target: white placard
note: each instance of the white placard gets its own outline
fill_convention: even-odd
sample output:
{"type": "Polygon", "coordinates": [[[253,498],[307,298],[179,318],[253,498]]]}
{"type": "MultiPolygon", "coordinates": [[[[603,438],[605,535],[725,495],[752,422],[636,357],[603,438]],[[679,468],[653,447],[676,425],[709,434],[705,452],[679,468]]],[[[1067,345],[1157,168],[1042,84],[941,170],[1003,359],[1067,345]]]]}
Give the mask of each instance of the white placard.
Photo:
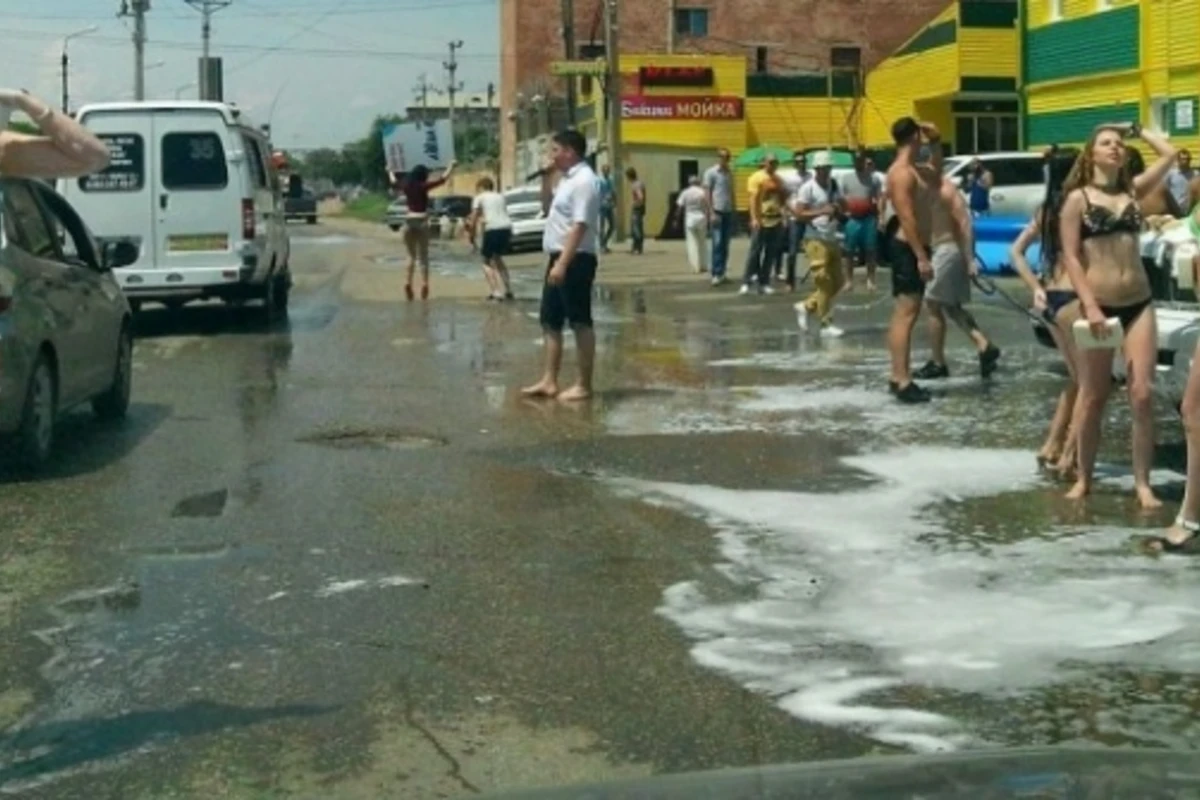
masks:
{"type": "Polygon", "coordinates": [[[1179,131],[1189,131],[1193,129],[1195,125],[1195,101],[1191,99],[1179,100],[1174,102],[1174,128],[1179,131]]]}
{"type": "Polygon", "coordinates": [[[383,147],[388,170],[397,173],[407,172],[420,164],[431,170],[445,169],[455,158],[453,138],[451,134],[449,120],[442,119],[430,122],[406,122],[387,125],[382,132],[383,147]]]}

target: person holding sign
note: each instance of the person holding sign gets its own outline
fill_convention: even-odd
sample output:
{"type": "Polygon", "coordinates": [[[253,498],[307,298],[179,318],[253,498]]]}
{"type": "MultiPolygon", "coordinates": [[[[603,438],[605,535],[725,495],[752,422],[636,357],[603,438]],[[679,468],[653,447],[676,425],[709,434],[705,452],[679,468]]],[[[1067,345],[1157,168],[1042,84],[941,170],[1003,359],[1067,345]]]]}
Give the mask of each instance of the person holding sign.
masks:
{"type": "Polygon", "coordinates": [[[78,177],[103,170],[108,166],[110,158],[109,150],[103,142],[68,116],[59,113],[42,101],[22,90],[0,89],[0,174],[7,177],[36,178],[78,177]],[[29,135],[6,129],[8,119],[15,109],[24,112],[39,129],[41,135],[29,135]]]}
{"type": "Polygon", "coordinates": [[[414,300],[413,280],[417,262],[421,265],[423,283],[421,294],[423,301],[429,297],[429,266],[428,255],[430,234],[428,224],[429,195],[432,190],[446,183],[452,177],[457,163],[452,161],[441,177],[431,180],[428,168],[418,163],[407,176],[389,173],[392,183],[406,196],[407,214],[405,220],[404,241],[409,258],[405,288],[406,297],[410,301],[414,300]]]}

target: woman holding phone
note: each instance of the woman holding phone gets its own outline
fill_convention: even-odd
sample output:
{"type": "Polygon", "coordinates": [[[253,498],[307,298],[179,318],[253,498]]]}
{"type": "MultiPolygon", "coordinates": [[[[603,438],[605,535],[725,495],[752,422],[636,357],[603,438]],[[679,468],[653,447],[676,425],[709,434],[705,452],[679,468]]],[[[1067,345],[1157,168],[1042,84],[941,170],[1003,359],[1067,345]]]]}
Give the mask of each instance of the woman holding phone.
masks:
{"type": "Polygon", "coordinates": [[[1062,477],[1073,477],[1077,468],[1077,442],[1073,422],[1079,384],[1076,347],[1072,335],[1071,327],[1078,318],[1078,304],[1068,276],[1062,266],[1059,220],[1065,197],[1063,187],[1072,168],[1078,151],[1072,150],[1057,151],[1047,157],[1047,176],[1046,197],[1042,205],[1010,249],[1010,261],[1033,295],[1035,312],[1044,318],[1058,350],[1062,354],[1068,373],[1068,382],[1063,388],[1043,444],[1038,453],[1037,460],[1039,465],[1056,471],[1062,477]],[[1026,258],[1026,251],[1036,241],[1040,241],[1040,276],[1034,273],[1026,258]]]}
{"type": "Polygon", "coordinates": [[[1164,138],[1133,123],[1111,123],[1094,129],[1068,177],[1059,225],[1063,266],[1077,295],[1081,320],[1071,327],[1079,347],[1077,363],[1081,388],[1076,413],[1079,466],[1076,481],[1066,497],[1079,500],[1091,492],[1103,414],[1113,385],[1112,370],[1115,347],[1120,345],[1126,362],[1129,398],[1133,419],[1132,456],[1135,491],[1140,505],[1147,510],[1162,506],[1149,483],[1154,447],[1152,389],[1157,357],[1157,334],[1149,279],[1141,263],[1139,241],[1144,219],[1139,201],[1163,181],[1175,159],[1175,150],[1164,138]],[[1126,139],[1140,136],[1159,158],[1136,178],[1129,173],[1126,139]]]}

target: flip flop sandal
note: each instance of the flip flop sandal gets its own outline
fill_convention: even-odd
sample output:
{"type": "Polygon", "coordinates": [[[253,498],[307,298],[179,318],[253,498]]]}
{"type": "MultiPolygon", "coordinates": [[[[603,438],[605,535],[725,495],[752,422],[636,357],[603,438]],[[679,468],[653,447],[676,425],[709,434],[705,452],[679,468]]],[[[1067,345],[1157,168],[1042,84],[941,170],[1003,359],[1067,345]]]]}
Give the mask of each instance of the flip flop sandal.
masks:
{"type": "Polygon", "coordinates": [[[1163,536],[1151,537],[1146,541],[1146,545],[1156,545],[1150,549],[1158,553],[1187,554],[1200,551],[1200,522],[1186,521],[1181,514],[1175,520],[1175,525],[1189,532],[1189,537],[1180,542],[1173,542],[1163,536]]]}

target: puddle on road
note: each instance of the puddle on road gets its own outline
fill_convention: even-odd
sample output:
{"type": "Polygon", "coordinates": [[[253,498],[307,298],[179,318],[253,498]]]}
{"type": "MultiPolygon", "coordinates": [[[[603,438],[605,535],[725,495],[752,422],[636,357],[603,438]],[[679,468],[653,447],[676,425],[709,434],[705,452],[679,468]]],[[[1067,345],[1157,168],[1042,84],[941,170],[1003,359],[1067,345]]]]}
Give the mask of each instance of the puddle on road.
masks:
{"type": "Polygon", "coordinates": [[[171,518],[215,518],[222,515],[226,507],[229,497],[228,489],[217,490],[190,496],[179,501],[171,512],[171,518]]]}
{"type": "Polygon", "coordinates": [[[401,430],[375,429],[347,429],[319,433],[297,439],[302,443],[319,445],[341,449],[408,450],[448,446],[449,441],[442,437],[401,430]]]}
{"type": "Polygon", "coordinates": [[[291,242],[293,246],[302,246],[306,245],[323,246],[341,246],[353,243],[355,240],[348,236],[336,234],[321,236],[309,236],[299,235],[291,237],[291,242]]]}

